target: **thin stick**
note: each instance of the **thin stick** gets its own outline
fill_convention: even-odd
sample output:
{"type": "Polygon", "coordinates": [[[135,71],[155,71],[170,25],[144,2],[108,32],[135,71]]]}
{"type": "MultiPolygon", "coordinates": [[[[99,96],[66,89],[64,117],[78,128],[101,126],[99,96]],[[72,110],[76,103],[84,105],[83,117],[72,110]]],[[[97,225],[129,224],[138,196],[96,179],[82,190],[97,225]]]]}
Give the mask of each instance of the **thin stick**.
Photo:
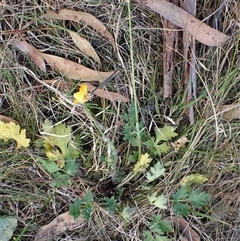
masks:
{"type": "Polygon", "coordinates": [[[119,72],[119,70],[115,70],[117,71],[113,71],[115,72],[111,75],[109,77],[99,84],[99,86],[98,86],[90,93],[91,95],[99,88],[104,85],[115,77],[119,72]]]}

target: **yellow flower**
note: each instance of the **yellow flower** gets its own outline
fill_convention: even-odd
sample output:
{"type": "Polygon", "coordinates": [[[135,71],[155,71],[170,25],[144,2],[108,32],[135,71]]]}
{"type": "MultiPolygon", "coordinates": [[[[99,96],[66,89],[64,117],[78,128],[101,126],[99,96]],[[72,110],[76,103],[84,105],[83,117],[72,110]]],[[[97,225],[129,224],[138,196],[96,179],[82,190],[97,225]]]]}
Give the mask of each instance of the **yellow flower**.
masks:
{"type": "Polygon", "coordinates": [[[74,102],[75,104],[80,103],[84,103],[89,100],[89,96],[87,88],[87,86],[88,85],[84,84],[80,86],[79,91],[73,94],[74,99],[75,97],[74,102]]]}

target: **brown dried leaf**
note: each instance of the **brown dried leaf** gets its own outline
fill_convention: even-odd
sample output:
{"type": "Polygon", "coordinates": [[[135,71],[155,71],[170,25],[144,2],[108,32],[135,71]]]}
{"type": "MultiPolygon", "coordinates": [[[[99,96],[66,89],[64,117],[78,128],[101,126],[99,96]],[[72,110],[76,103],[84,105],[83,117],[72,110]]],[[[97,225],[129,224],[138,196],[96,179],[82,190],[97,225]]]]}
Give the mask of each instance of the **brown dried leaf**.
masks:
{"type": "Polygon", "coordinates": [[[191,228],[189,223],[182,218],[175,216],[168,216],[170,217],[165,217],[164,220],[166,220],[170,221],[170,223],[178,229],[182,231],[184,236],[186,237],[188,241],[200,241],[200,236],[191,228]]]}
{"type": "Polygon", "coordinates": [[[49,18],[62,20],[79,21],[83,21],[101,34],[109,40],[112,45],[114,49],[116,48],[113,36],[110,33],[102,23],[96,18],[92,15],[88,13],[84,12],[69,10],[67,9],[63,9],[58,12],[59,13],[53,12],[49,12],[41,17],[45,18],[49,18]]]}
{"type": "MultiPolygon", "coordinates": [[[[98,89],[94,91],[94,95],[98,96],[105,99],[112,101],[129,102],[129,99],[126,97],[118,93],[107,91],[102,89],[98,89]]],[[[88,83],[84,83],[87,85],[88,89],[89,92],[93,91],[96,87],[88,83]]]]}
{"type": "Polygon", "coordinates": [[[40,228],[40,229],[37,233],[34,241],[46,241],[50,240],[58,235],[63,232],[67,230],[71,230],[78,226],[80,226],[84,221],[83,217],[80,216],[80,217],[74,220],[74,217],[69,214],[69,212],[66,212],[56,217],[53,221],[46,225],[40,228]]]}
{"type": "MultiPolygon", "coordinates": [[[[94,91],[94,95],[98,96],[102,98],[109,99],[107,100],[114,101],[129,102],[129,99],[126,97],[118,93],[111,92],[104,90],[98,89],[94,91]]],[[[54,80],[44,80],[43,82],[50,85],[57,86],[61,89],[66,89],[67,86],[70,90],[72,87],[72,83],[68,82],[64,80],[56,80],[52,79],[54,80]]],[[[93,91],[96,87],[88,83],[81,83],[87,85],[87,86],[89,92],[93,91]]]]}
{"type": "Polygon", "coordinates": [[[24,41],[16,40],[12,40],[11,42],[10,40],[10,44],[16,47],[22,51],[24,53],[28,54],[30,58],[42,71],[46,72],[46,66],[43,57],[42,58],[41,54],[36,48],[24,41]]]}
{"type": "Polygon", "coordinates": [[[3,115],[0,115],[0,121],[5,122],[3,123],[8,123],[12,122],[16,124],[17,124],[17,122],[11,118],[3,115]]]}
{"type": "Polygon", "coordinates": [[[187,31],[192,35],[199,41],[209,46],[215,46],[220,45],[227,41],[230,37],[212,28],[206,24],[201,21],[197,19],[187,12],[181,8],[171,3],[164,0],[134,0],[138,3],[148,7],[176,25],[182,28],[187,31]]]}
{"type": "Polygon", "coordinates": [[[231,104],[229,105],[224,105],[222,106],[222,110],[221,110],[223,113],[222,117],[227,120],[230,121],[234,119],[240,119],[240,105],[238,104],[231,104]]]}
{"type": "Polygon", "coordinates": [[[45,60],[53,69],[57,69],[61,74],[66,76],[71,79],[77,80],[88,81],[98,81],[102,82],[103,81],[110,76],[114,72],[105,72],[95,71],[73,61],[56,56],[47,54],[41,53],[42,56],[45,60]]]}
{"type": "Polygon", "coordinates": [[[174,147],[175,151],[178,151],[182,148],[184,148],[186,143],[189,142],[189,141],[186,136],[183,136],[176,141],[171,143],[172,146],[174,147]]]}
{"type": "Polygon", "coordinates": [[[67,30],[69,33],[76,46],[86,55],[91,57],[98,63],[99,67],[101,66],[101,62],[99,57],[94,49],[90,43],[84,38],[80,36],[76,33],[72,31],[68,30],[67,30]]]}

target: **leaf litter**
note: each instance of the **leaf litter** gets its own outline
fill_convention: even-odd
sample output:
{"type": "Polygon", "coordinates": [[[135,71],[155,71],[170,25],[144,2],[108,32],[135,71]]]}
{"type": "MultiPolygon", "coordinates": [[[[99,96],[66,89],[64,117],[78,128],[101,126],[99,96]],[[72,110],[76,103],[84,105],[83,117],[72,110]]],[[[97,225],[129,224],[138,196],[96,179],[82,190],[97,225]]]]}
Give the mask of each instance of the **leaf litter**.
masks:
{"type": "Polygon", "coordinates": [[[16,40],[12,40],[9,44],[13,45],[18,48],[23,52],[29,55],[30,59],[44,72],[47,72],[44,60],[54,69],[57,70],[63,75],[71,79],[77,80],[88,81],[97,81],[101,82],[103,81],[112,74],[113,74],[113,71],[106,72],[96,71],[88,68],[82,65],[67,59],[53,55],[42,53],[32,46],[25,41],[16,40]]]}
{"type": "Polygon", "coordinates": [[[47,72],[46,67],[43,57],[42,58],[41,54],[36,48],[29,44],[25,41],[15,40],[11,40],[9,44],[14,46],[21,50],[24,53],[29,55],[29,57],[37,67],[39,67],[43,72],[47,72]]]}
{"type": "Polygon", "coordinates": [[[47,241],[55,237],[63,232],[67,230],[72,230],[84,223],[84,218],[81,216],[79,216],[76,220],[71,214],[70,216],[69,212],[66,212],[62,214],[57,216],[55,219],[48,224],[40,228],[40,229],[37,233],[35,238],[34,241],[47,241]]]}
{"type": "Polygon", "coordinates": [[[98,64],[99,69],[101,66],[101,62],[99,57],[94,49],[90,43],[84,38],[79,35],[73,31],[69,30],[67,30],[76,46],[86,55],[92,57],[98,64]]]}
{"type": "MultiPolygon", "coordinates": [[[[129,98],[128,98],[123,95],[119,93],[113,92],[107,90],[101,89],[95,89],[97,88],[93,85],[89,83],[81,83],[79,88],[81,88],[82,85],[86,85],[89,92],[92,92],[94,89],[94,95],[108,100],[111,101],[129,102],[130,101],[129,98]]],[[[52,79],[54,80],[44,80],[44,84],[45,83],[49,85],[57,86],[61,89],[64,90],[67,86],[70,90],[73,86],[73,84],[69,82],[62,79],[60,80],[56,80],[52,79]]]]}
{"type": "MultiPolygon", "coordinates": [[[[30,56],[30,58],[31,58],[31,57],[30,56]]],[[[33,62],[34,62],[34,61],[33,60],[33,62]]],[[[36,60],[36,62],[37,62],[37,61],[36,60]]],[[[96,62],[97,62],[97,61],[96,60],[96,62]]],[[[188,223],[188,225],[189,225],[189,224],[188,223]]]]}
{"type": "Polygon", "coordinates": [[[177,26],[187,31],[199,41],[209,46],[217,46],[222,44],[231,38],[230,37],[211,27],[204,23],[200,20],[194,17],[186,11],[172,3],[162,0],[154,1],[156,0],[135,0],[135,2],[148,7],[170,21],[177,26]]]}
{"type": "Polygon", "coordinates": [[[67,59],[49,54],[41,53],[41,55],[48,64],[54,69],[58,70],[62,75],[74,80],[89,81],[97,81],[102,82],[112,74],[113,74],[113,71],[106,72],[96,71],[88,68],[82,65],[67,59]]]}
{"type": "Polygon", "coordinates": [[[61,20],[78,21],[83,21],[105,37],[109,40],[115,51],[116,45],[115,47],[115,42],[113,37],[110,33],[106,28],[104,24],[92,15],[88,13],[84,12],[70,10],[66,9],[63,9],[58,12],[59,13],[53,12],[48,12],[47,14],[40,16],[43,18],[48,18],[61,20]]]}

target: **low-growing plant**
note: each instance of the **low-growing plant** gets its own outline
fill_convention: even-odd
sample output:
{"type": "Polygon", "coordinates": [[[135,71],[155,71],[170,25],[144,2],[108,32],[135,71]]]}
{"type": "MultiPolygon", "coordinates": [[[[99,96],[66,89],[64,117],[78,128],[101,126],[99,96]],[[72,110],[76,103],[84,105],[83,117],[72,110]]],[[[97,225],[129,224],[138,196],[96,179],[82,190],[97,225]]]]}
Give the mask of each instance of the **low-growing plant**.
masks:
{"type": "Polygon", "coordinates": [[[70,212],[69,212],[75,219],[79,217],[81,214],[87,221],[90,219],[91,215],[92,214],[94,209],[93,202],[93,196],[91,191],[89,190],[83,198],[76,198],[73,204],[71,204],[70,208],[70,212]]]}
{"type": "Polygon", "coordinates": [[[65,123],[62,123],[55,125],[51,121],[47,120],[42,124],[42,129],[40,142],[45,150],[46,158],[37,158],[45,170],[51,175],[53,179],[51,183],[53,186],[58,187],[62,185],[66,186],[70,186],[70,176],[74,176],[78,171],[79,163],[76,162],[76,160],[80,155],[79,143],[80,145],[79,136],[77,135],[73,135],[71,131],[71,127],[66,125],[65,123]]]}
{"type": "Polygon", "coordinates": [[[170,224],[169,221],[165,220],[163,220],[161,215],[153,215],[152,220],[150,223],[150,230],[145,230],[143,233],[143,235],[144,241],[152,241],[156,240],[163,241],[170,241],[170,240],[167,236],[168,234],[173,232],[173,229],[170,224]]]}

